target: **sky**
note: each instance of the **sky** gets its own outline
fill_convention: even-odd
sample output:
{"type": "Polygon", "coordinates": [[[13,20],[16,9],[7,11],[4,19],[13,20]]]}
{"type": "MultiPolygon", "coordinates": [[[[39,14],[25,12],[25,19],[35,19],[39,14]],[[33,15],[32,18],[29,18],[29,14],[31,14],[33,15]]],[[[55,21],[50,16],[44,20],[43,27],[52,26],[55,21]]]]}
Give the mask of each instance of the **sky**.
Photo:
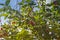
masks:
{"type": "MultiPolygon", "coordinates": [[[[19,10],[20,6],[19,8],[19,5],[17,5],[17,0],[11,0],[9,5],[10,5],[12,9],[19,10]]],[[[4,24],[5,22],[8,23],[6,21],[9,19],[4,20],[4,17],[1,17],[2,22],[1,20],[2,24],[4,24]]],[[[4,4],[6,1],[7,0],[0,0],[0,3],[4,4]]],[[[46,0],[46,3],[50,3],[52,1],[50,0],[46,0]]],[[[21,2],[23,0],[18,0],[18,2],[21,2]]],[[[4,7],[0,5],[0,8],[2,8],[4,7]]]]}
{"type": "MultiPolygon", "coordinates": [[[[20,6],[19,8],[19,5],[17,5],[17,0],[11,0],[9,5],[10,5],[12,9],[19,10],[20,6]]],[[[4,17],[1,17],[0,20],[1,18],[1,23],[3,24],[8,22],[5,22],[9,19],[4,20],[4,17]]],[[[7,0],[0,0],[0,3],[4,4],[6,1],[7,0]]],[[[2,8],[4,7],[0,5],[0,8],[2,8]]],[[[21,0],[18,0],[18,2],[21,2],[21,0]]]]}
{"type": "MultiPolygon", "coordinates": [[[[2,23],[4,23],[4,17],[0,17],[2,23]]],[[[0,0],[0,3],[4,4],[5,2],[5,0],[0,0]]],[[[0,5],[0,8],[2,8],[4,7],[0,5]]],[[[0,12],[0,14],[1,14],[1,13],[0,12]]]]}

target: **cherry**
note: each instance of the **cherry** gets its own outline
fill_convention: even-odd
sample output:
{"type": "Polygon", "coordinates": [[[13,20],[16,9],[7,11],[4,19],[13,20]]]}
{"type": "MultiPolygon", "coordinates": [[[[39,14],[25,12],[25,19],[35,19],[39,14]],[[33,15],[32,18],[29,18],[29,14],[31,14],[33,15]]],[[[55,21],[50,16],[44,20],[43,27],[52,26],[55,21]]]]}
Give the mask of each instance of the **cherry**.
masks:
{"type": "Polygon", "coordinates": [[[56,5],[59,3],[56,1],[54,1],[53,4],[56,5]]]}
{"type": "Polygon", "coordinates": [[[35,22],[31,20],[30,19],[29,24],[31,24],[33,27],[35,24],[35,22]]]}
{"type": "Polygon", "coordinates": [[[0,30],[2,30],[4,29],[0,27],[0,30]]]}
{"type": "Polygon", "coordinates": [[[12,22],[12,24],[15,24],[17,22],[12,22]]]}
{"type": "Polygon", "coordinates": [[[2,35],[0,35],[0,38],[4,36],[2,35]]]}
{"type": "Polygon", "coordinates": [[[8,36],[8,34],[6,33],[2,34],[5,36],[8,36]]]}
{"type": "Polygon", "coordinates": [[[46,32],[49,32],[48,28],[47,30],[46,28],[46,32]]]}

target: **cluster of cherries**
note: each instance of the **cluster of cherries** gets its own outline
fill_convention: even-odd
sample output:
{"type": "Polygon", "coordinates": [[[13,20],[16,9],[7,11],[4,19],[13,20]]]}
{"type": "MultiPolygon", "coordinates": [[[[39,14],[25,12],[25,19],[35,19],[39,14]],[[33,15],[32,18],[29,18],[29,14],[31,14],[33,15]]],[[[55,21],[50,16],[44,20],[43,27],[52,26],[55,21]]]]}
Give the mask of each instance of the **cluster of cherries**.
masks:
{"type": "Polygon", "coordinates": [[[53,3],[54,5],[58,5],[58,1],[54,1],[53,3]]]}
{"type": "Polygon", "coordinates": [[[6,36],[8,36],[7,31],[6,33],[2,27],[0,27],[0,32],[1,30],[0,34],[0,38],[6,36]]]}
{"type": "Polygon", "coordinates": [[[33,26],[36,24],[34,21],[30,20],[31,21],[27,22],[33,26]]]}

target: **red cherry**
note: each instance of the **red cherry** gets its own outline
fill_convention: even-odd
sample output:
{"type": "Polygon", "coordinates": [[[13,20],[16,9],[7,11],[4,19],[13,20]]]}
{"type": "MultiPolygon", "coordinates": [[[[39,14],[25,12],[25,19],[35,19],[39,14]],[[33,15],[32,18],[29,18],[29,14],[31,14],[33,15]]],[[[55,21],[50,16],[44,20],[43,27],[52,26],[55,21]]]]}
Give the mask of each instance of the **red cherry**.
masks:
{"type": "Polygon", "coordinates": [[[31,20],[30,19],[29,24],[31,24],[33,27],[35,24],[35,22],[31,20]]]}
{"type": "Polygon", "coordinates": [[[0,38],[4,36],[2,35],[0,35],[0,38]]]}
{"type": "Polygon", "coordinates": [[[8,36],[8,34],[6,33],[2,34],[5,36],[8,36]]]}
{"type": "Polygon", "coordinates": [[[0,28],[0,30],[3,30],[3,28],[0,28]]]}
{"type": "Polygon", "coordinates": [[[48,28],[46,31],[47,32],[49,32],[48,28]]]}
{"type": "Polygon", "coordinates": [[[12,24],[15,24],[17,22],[12,22],[12,24]]]}

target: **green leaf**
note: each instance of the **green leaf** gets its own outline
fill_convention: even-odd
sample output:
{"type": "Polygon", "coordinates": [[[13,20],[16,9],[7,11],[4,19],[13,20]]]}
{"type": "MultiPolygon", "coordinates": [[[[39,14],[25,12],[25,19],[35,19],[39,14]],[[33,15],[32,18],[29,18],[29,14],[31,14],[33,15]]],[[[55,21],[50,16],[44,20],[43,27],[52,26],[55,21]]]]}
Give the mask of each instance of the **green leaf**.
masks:
{"type": "Polygon", "coordinates": [[[1,4],[0,2],[0,5],[4,6],[3,5],[5,4],[1,4]]]}
{"type": "Polygon", "coordinates": [[[28,3],[32,1],[30,0],[26,0],[27,3],[28,1],[28,3]]]}
{"type": "Polygon", "coordinates": [[[1,14],[1,16],[8,16],[8,14],[1,14]]]}
{"type": "Polygon", "coordinates": [[[39,21],[37,20],[39,20],[39,16],[34,16],[35,20],[39,21]]]}
{"type": "Polygon", "coordinates": [[[6,0],[6,5],[9,5],[10,1],[11,0],[6,0]]]}
{"type": "Polygon", "coordinates": [[[22,2],[17,3],[20,5],[21,5],[25,4],[22,2]]]}

